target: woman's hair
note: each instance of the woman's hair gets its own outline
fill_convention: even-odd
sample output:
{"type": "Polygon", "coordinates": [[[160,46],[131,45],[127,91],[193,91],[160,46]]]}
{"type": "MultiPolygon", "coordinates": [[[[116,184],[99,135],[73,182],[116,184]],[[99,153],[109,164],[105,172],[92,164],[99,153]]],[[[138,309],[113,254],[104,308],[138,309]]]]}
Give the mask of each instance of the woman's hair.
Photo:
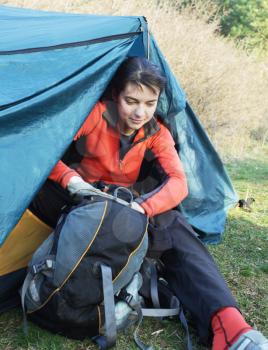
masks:
{"type": "Polygon", "coordinates": [[[161,93],[165,87],[166,82],[166,78],[162,74],[159,68],[155,65],[143,57],[130,57],[125,60],[120,66],[111,82],[111,86],[115,95],[118,96],[122,90],[124,90],[127,84],[130,83],[136,84],[138,86],[144,85],[150,89],[155,92],[159,89],[161,93]]]}

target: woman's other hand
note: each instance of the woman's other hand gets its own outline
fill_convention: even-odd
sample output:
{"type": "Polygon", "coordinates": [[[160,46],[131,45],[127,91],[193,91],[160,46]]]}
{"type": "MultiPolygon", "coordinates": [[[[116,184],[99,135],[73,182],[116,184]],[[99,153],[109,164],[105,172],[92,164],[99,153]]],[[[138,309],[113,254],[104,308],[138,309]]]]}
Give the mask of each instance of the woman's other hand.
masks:
{"type": "Polygon", "coordinates": [[[134,200],[131,204],[131,208],[140,212],[143,214],[145,214],[145,210],[136,202],[134,200]]]}

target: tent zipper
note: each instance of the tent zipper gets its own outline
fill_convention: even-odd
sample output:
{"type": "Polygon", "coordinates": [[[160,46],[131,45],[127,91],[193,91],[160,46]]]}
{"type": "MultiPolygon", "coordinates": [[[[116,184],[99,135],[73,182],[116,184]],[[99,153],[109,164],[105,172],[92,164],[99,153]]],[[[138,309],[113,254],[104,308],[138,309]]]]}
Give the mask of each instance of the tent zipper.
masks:
{"type": "Polygon", "coordinates": [[[6,55],[23,54],[37,52],[47,51],[60,49],[67,48],[82,46],[85,46],[98,43],[115,40],[118,40],[138,35],[142,33],[142,31],[137,31],[139,32],[133,32],[121,34],[113,35],[95,39],[93,39],[82,41],[56,45],[44,47],[31,48],[6,51],[0,51],[0,55],[6,55]]]}

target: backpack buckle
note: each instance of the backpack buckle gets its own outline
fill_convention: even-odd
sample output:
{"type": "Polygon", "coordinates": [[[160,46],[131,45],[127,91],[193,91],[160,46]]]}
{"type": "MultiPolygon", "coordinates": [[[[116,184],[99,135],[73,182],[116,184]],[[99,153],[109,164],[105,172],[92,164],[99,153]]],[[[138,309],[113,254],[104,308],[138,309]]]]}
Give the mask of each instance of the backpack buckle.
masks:
{"type": "Polygon", "coordinates": [[[46,270],[50,270],[54,268],[54,261],[50,259],[48,259],[40,263],[32,265],[31,268],[31,272],[35,275],[40,272],[46,270]]]}
{"type": "Polygon", "coordinates": [[[118,295],[117,294],[117,298],[120,299],[118,300],[125,301],[130,307],[132,304],[133,295],[127,292],[125,288],[121,289],[118,295]]]}

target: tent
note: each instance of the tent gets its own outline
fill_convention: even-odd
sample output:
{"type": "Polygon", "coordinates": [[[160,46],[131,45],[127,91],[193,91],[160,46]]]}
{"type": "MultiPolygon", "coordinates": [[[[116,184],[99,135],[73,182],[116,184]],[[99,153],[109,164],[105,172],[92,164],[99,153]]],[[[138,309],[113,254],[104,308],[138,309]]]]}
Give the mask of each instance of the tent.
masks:
{"type": "MultiPolygon", "coordinates": [[[[0,150],[0,256],[11,232],[56,163],[62,156],[88,114],[105,89],[119,65],[128,56],[146,56],[160,67],[167,77],[167,87],[158,104],[157,113],[171,130],[188,179],[189,195],[178,208],[205,242],[216,243],[220,241],[224,228],[228,208],[237,202],[237,197],[220,159],[204,130],[190,106],[183,91],[176,80],[154,38],[148,31],[146,19],[142,17],[107,16],[55,13],[0,6],[0,150]]],[[[0,310],[3,295],[10,295],[10,287],[14,281],[18,281],[21,271],[14,270],[0,276],[0,310]]],[[[2,303],[6,308],[11,304],[2,303]]]]}

